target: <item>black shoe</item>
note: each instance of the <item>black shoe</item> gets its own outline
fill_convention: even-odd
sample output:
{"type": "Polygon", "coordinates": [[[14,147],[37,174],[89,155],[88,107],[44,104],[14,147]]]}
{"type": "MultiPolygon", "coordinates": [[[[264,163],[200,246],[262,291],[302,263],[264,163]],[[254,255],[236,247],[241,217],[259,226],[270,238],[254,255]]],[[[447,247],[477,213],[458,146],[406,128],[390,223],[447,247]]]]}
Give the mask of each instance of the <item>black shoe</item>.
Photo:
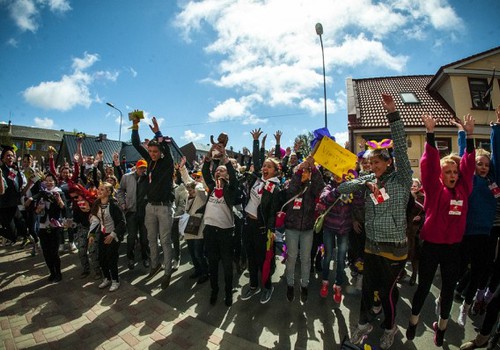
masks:
{"type": "Polygon", "coordinates": [[[56,275],[54,274],[50,274],[47,280],[49,281],[47,282],[54,282],[56,277],[56,275]]]}
{"type": "Polygon", "coordinates": [[[292,286],[287,286],[287,291],[286,296],[288,301],[291,302],[294,300],[294,287],[292,286]]]}
{"type": "Polygon", "coordinates": [[[143,261],[143,265],[145,268],[149,268],[150,267],[150,263],[148,259],[144,259],[143,261]]]}
{"type": "Polygon", "coordinates": [[[168,287],[170,284],[171,279],[171,275],[165,275],[162,280],[161,283],[161,288],[164,289],[168,288],[168,287]]]}
{"type": "Polygon", "coordinates": [[[54,282],[60,282],[62,279],[62,274],[60,273],[55,275],[54,282]]]}
{"type": "Polygon", "coordinates": [[[434,342],[436,346],[440,347],[443,345],[444,337],[444,336],[446,329],[444,330],[439,329],[437,321],[433,323],[433,328],[435,333],[434,338],[434,342]]]}
{"type": "Polygon", "coordinates": [[[89,276],[90,275],[90,271],[86,270],[82,272],[80,276],[81,279],[83,279],[89,276]]]}
{"type": "Polygon", "coordinates": [[[205,275],[201,275],[198,280],[197,283],[198,284],[202,284],[208,281],[209,279],[209,277],[206,273],[205,275]]]}
{"type": "Polygon", "coordinates": [[[225,305],[228,307],[232,306],[232,301],[233,303],[232,296],[232,291],[228,292],[226,292],[225,299],[225,305]]]}
{"type": "Polygon", "coordinates": [[[409,322],[408,327],[406,331],[406,338],[409,340],[413,340],[415,337],[416,332],[417,324],[413,325],[409,322]]]}
{"type": "Polygon", "coordinates": [[[211,305],[215,305],[217,298],[218,294],[218,290],[212,290],[211,292],[210,299],[210,303],[211,305]]]}
{"type": "Polygon", "coordinates": [[[302,303],[305,303],[307,301],[308,297],[308,288],[306,287],[301,286],[301,292],[300,299],[302,303]]]}
{"type": "Polygon", "coordinates": [[[129,260],[128,262],[128,266],[129,270],[133,270],[135,267],[135,261],[133,260],[129,260]]]}
{"type": "Polygon", "coordinates": [[[159,264],[154,268],[152,268],[150,272],[146,278],[146,280],[149,280],[153,278],[156,274],[160,272],[161,268],[161,264],[159,264]]]}

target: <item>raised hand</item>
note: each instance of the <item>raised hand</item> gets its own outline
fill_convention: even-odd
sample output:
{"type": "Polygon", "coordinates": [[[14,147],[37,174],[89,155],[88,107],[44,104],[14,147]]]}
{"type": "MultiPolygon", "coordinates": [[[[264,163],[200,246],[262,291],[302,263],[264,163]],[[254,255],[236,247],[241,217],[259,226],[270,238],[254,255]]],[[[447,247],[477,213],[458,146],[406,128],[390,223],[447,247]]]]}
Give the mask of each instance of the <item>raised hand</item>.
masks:
{"type": "Polygon", "coordinates": [[[250,132],[254,140],[258,140],[263,132],[262,132],[261,128],[257,128],[259,129],[255,129],[250,132]]]}
{"type": "Polygon", "coordinates": [[[463,127],[468,137],[471,137],[474,131],[475,121],[473,117],[469,114],[468,113],[465,117],[464,115],[464,120],[463,127]]]}
{"type": "Polygon", "coordinates": [[[426,127],[427,132],[432,133],[433,133],[438,120],[438,118],[434,118],[431,114],[427,114],[427,113],[421,116],[423,122],[425,127],[426,127]]]}
{"type": "Polygon", "coordinates": [[[179,168],[183,168],[185,165],[187,161],[186,157],[184,156],[183,155],[180,159],[179,168]]]}
{"type": "Polygon", "coordinates": [[[449,121],[453,124],[461,131],[463,131],[464,130],[463,125],[463,123],[461,119],[455,116],[449,121]]]}
{"type": "Polygon", "coordinates": [[[278,130],[277,130],[274,135],[276,142],[276,144],[280,144],[281,137],[282,135],[282,131],[278,130]]]}
{"type": "Polygon", "coordinates": [[[388,94],[382,94],[382,103],[385,110],[389,113],[395,112],[396,110],[395,104],[394,100],[392,96],[388,94]]]}
{"type": "Polygon", "coordinates": [[[154,124],[150,125],[149,125],[152,132],[156,134],[156,132],[160,131],[159,130],[159,127],[156,117],[152,117],[152,123],[154,124]]]}

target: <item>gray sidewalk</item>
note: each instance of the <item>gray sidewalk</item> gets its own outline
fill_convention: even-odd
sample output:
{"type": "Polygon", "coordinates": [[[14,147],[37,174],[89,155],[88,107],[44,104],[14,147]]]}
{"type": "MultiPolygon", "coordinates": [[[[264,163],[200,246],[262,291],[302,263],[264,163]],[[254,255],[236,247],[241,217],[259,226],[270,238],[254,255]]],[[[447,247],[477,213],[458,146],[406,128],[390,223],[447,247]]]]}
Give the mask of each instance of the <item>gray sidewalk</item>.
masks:
{"type": "MultiPolygon", "coordinates": [[[[319,297],[320,277],[311,277],[308,302],[302,306],[297,296],[291,304],[285,298],[286,283],[282,277],[285,266],[277,260],[277,270],[273,277],[275,289],[272,299],[267,305],[260,304],[258,295],[244,302],[239,297],[242,288],[248,281],[248,274],[235,275],[234,303],[231,308],[225,307],[222,295],[214,307],[209,304],[210,289],[209,282],[199,285],[188,277],[192,272],[187,251],[182,243],[182,266],[173,276],[170,287],[164,291],[160,289],[161,272],[153,281],[145,282],[146,269],[139,263],[134,270],[128,270],[125,256],[120,256],[120,289],[113,293],[97,289],[98,282],[91,278],[79,279],[81,269],[77,254],[62,255],[63,281],[57,284],[46,283],[47,269],[41,255],[30,257],[28,251],[13,247],[0,247],[0,348],[13,349],[31,348],[118,349],[166,348],[171,349],[339,349],[340,342],[356,324],[359,305],[359,295],[345,295],[340,307],[334,304],[331,295],[325,299],[319,297]]],[[[409,304],[415,288],[402,283],[397,322],[401,332],[397,335],[392,349],[434,349],[432,327],[436,289],[432,290],[426,302],[415,340],[409,343],[404,336],[410,312],[409,304]]],[[[469,320],[464,330],[455,323],[459,305],[455,302],[444,345],[444,349],[457,349],[462,342],[475,336],[474,327],[481,324],[482,316],[469,320]]],[[[369,343],[377,346],[382,332],[378,319],[368,339],[369,343]]],[[[120,252],[125,253],[126,248],[124,243],[120,252]]],[[[435,280],[439,286],[439,276],[435,280]]],[[[223,285],[221,273],[221,291],[223,285]]]]}

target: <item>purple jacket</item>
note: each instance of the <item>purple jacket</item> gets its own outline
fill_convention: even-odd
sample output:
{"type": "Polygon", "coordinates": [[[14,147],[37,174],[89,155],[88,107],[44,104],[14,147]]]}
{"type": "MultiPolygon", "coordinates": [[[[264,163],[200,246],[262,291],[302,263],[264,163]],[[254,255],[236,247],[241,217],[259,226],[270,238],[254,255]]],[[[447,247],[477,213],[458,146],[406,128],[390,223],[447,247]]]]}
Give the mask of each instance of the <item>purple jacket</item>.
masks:
{"type": "MultiPolygon", "coordinates": [[[[333,207],[325,217],[324,226],[326,228],[334,231],[340,235],[348,234],[352,229],[353,225],[352,220],[352,204],[347,202],[347,204],[340,200],[333,206],[333,207]]],[[[340,194],[336,190],[336,185],[328,184],[323,190],[320,196],[320,201],[325,204],[328,209],[331,205],[336,201],[340,194]]]]}

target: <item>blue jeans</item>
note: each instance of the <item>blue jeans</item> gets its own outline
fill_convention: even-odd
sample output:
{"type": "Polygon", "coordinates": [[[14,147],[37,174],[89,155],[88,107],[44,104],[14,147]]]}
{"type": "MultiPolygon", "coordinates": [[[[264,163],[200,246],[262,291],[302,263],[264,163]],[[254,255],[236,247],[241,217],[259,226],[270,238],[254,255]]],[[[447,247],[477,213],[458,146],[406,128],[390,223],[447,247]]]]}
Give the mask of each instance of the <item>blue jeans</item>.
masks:
{"type": "Polygon", "coordinates": [[[334,239],[336,242],[337,254],[335,264],[336,267],[335,284],[340,285],[344,284],[346,282],[345,269],[345,264],[346,256],[348,245],[348,235],[346,234],[340,235],[330,228],[324,227],[323,233],[324,253],[323,261],[322,266],[322,280],[329,280],[329,271],[330,261],[332,260],[334,251],[334,239]]]}
{"type": "Polygon", "coordinates": [[[204,239],[186,239],[188,250],[190,254],[195,271],[196,275],[201,276],[208,274],[208,265],[204,250],[204,239]]]}
{"type": "Polygon", "coordinates": [[[286,239],[287,251],[286,270],[285,272],[288,286],[294,286],[295,267],[300,245],[301,275],[301,287],[307,287],[309,283],[310,270],[311,264],[311,258],[310,258],[313,239],[313,230],[300,231],[298,230],[286,229],[285,235],[286,239]]]}

